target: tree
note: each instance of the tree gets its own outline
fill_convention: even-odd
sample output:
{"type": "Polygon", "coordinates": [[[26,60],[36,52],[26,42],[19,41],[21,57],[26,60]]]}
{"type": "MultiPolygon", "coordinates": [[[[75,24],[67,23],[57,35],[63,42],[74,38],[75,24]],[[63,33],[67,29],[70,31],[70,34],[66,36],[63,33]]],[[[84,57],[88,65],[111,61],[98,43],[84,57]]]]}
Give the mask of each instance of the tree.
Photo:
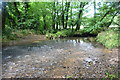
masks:
{"type": "Polygon", "coordinates": [[[64,25],[64,9],[63,0],[62,1],[62,22],[63,30],[65,28],[64,25]]]}
{"type": "MultiPolygon", "coordinates": [[[[58,30],[59,21],[59,17],[58,13],[60,12],[58,12],[59,10],[60,9],[56,10],[56,30],[58,30]]],[[[58,1],[56,5],[60,4],[59,3],[58,1]]]]}
{"type": "Polygon", "coordinates": [[[7,3],[5,2],[3,2],[2,5],[2,30],[5,31],[5,27],[6,15],[6,7],[7,3]]]}
{"type": "MultiPolygon", "coordinates": [[[[97,4],[99,3],[95,3],[95,0],[88,5],[87,6],[88,2],[79,2],[81,3],[75,2],[65,2],[62,0],[62,2],[36,2],[38,3],[32,2],[13,2],[7,3],[7,7],[2,7],[3,11],[2,14],[5,16],[2,16],[3,20],[3,29],[6,29],[6,32],[9,27],[12,31],[28,29],[31,30],[31,29],[36,31],[37,32],[45,33],[48,32],[52,32],[54,33],[61,29],[61,25],[63,28],[63,29],[67,29],[67,27],[68,25],[70,30],[71,28],[73,32],[74,29],[74,25],[76,27],[75,30],[75,31],[79,30],[81,26],[87,26],[90,28],[85,30],[88,32],[91,32],[99,27],[105,27],[103,26],[109,27],[112,23],[113,21],[115,24],[114,18],[118,15],[119,7],[119,2],[108,2],[97,4]],[[94,16],[89,17],[84,15],[87,11],[89,12],[86,7],[90,7],[92,4],[94,8],[94,16]],[[6,25],[7,27],[4,26],[6,25]]],[[[115,23],[118,24],[119,22],[115,23]]]]}
{"type": "Polygon", "coordinates": [[[96,4],[95,0],[94,1],[94,22],[96,25],[96,4]]]}
{"type": "Polygon", "coordinates": [[[83,9],[86,4],[89,4],[85,2],[80,2],[80,7],[79,5],[80,10],[79,8],[78,18],[76,24],[76,30],[75,28],[76,31],[80,29],[81,21],[82,13],[84,9],[83,9]]]}
{"type": "Polygon", "coordinates": [[[66,10],[65,8],[66,14],[66,20],[65,29],[67,29],[67,25],[68,21],[67,23],[68,19],[68,16],[70,4],[70,2],[66,2],[66,10]]]}
{"type": "Polygon", "coordinates": [[[53,11],[52,22],[53,20],[52,25],[54,31],[55,29],[55,22],[56,12],[55,5],[55,1],[53,4],[53,11]]]}

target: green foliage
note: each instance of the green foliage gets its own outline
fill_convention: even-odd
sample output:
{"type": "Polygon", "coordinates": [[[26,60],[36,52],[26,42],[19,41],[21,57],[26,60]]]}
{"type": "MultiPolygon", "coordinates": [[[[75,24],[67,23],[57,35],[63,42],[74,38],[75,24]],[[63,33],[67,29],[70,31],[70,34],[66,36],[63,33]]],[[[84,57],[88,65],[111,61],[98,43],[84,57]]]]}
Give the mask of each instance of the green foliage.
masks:
{"type": "Polygon", "coordinates": [[[6,28],[4,32],[2,32],[3,35],[7,35],[11,34],[12,30],[13,31],[11,27],[7,25],[5,25],[6,28]]]}
{"type": "Polygon", "coordinates": [[[106,77],[104,78],[110,78],[108,79],[113,80],[113,79],[118,77],[117,76],[116,74],[111,74],[107,72],[106,73],[106,77]]]}
{"type": "Polygon", "coordinates": [[[52,34],[54,33],[50,33],[46,34],[46,38],[52,39],[56,38],[67,37],[74,35],[74,31],[73,33],[71,29],[68,30],[64,30],[58,31],[59,32],[52,34]]]}
{"type": "Polygon", "coordinates": [[[23,38],[25,36],[35,34],[35,31],[33,30],[29,30],[25,29],[27,30],[14,30],[8,34],[3,34],[3,36],[2,37],[4,42],[12,40],[16,40],[20,38],[23,38]]]}
{"type": "MultiPolygon", "coordinates": [[[[87,9],[87,6],[89,6],[93,4],[94,3],[90,3],[80,2],[81,3],[75,2],[70,2],[69,8],[68,6],[68,2],[36,2],[9,2],[11,3],[7,3],[6,10],[6,18],[4,15],[6,22],[5,20],[5,25],[3,33],[3,37],[4,39],[7,38],[11,40],[14,40],[23,36],[30,34],[46,34],[46,37],[49,38],[54,38],[67,37],[75,35],[93,34],[97,35],[100,32],[104,30],[102,27],[106,27],[108,25],[112,18],[114,14],[117,10],[117,6],[112,6],[113,4],[115,5],[119,5],[116,3],[112,3],[114,2],[108,3],[100,3],[95,5],[99,7],[95,8],[98,10],[94,16],[89,16],[91,17],[86,16],[86,12],[88,11],[89,13],[89,9],[87,9]],[[80,26],[84,26],[84,29],[80,29],[79,31],[80,26]],[[108,12],[108,13],[105,17],[104,15],[108,12]],[[72,26],[73,26],[73,30],[71,30],[72,26]],[[78,25],[78,27],[77,29],[76,25],[78,25]],[[76,26],[76,31],[74,31],[76,26]],[[68,27],[69,25],[69,29],[68,27]],[[83,6],[85,7],[82,7],[83,6]]],[[[118,18],[113,23],[119,25],[119,18],[120,17],[116,16],[118,18]]],[[[108,47],[112,45],[115,46],[117,41],[116,39],[114,44],[106,42],[106,44],[109,44],[108,47]]],[[[114,34],[114,37],[112,36],[114,38],[116,38],[114,34]]],[[[112,42],[112,40],[108,40],[111,42],[112,42]]]]}
{"type": "Polygon", "coordinates": [[[102,31],[104,29],[101,27],[96,27],[93,26],[89,27],[85,27],[85,28],[75,32],[75,34],[81,35],[88,34],[88,35],[91,34],[96,35],[102,31]]]}
{"type": "Polygon", "coordinates": [[[54,34],[50,33],[47,33],[46,36],[46,38],[51,39],[54,37],[54,34]]]}
{"type": "Polygon", "coordinates": [[[99,33],[97,37],[97,41],[101,43],[108,48],[112,48],[120,46],[120,44],[119,39],[120,41],[119,36],[119,30],[117,29],[110,29],[104,32],[99,33]]]}
{"type": "Polygon", "coordinates": [[[92,34],[96,34],[96,35],[102,31],[104,29],[101,27],[96,26],[95,28],[94,26],[90,32],[92,34]]]}
{"type": "Polygon", "coordinates": [[[73,76],[66,76],[66,78],[73,78],[73,76]]]}
{"type": "Polygon", "coordinates": [[[87,30],[83,29],[85,30],[82,30],[76,31],[74,35],[82,35],[87,33],[87,30]]]}

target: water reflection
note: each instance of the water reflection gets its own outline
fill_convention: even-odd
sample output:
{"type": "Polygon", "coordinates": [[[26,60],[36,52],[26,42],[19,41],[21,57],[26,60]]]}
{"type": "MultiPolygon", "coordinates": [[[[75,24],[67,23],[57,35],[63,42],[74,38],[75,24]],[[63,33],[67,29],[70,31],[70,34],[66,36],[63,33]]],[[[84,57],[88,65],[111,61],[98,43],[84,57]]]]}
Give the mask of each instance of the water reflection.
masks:
{"type": "Polygon", "coordinates": [[[51,40],[50,40],[37,43],[35,43],[27,45],[15,46],[3,48],[3,59],[9,59],[15,57],[21,58],[19,57],[22,55],[34,53],[38,53],[42,54],[43,52],[47,52],[48,50],[48,52],[53,50],[54,49],[67,49],[72,47],[76,48],[87,49],[85,50],[94,48],[93,44],[91,42],[90,44],[90,39],[86,38],[68,38],[66,39],[51,40]]]}

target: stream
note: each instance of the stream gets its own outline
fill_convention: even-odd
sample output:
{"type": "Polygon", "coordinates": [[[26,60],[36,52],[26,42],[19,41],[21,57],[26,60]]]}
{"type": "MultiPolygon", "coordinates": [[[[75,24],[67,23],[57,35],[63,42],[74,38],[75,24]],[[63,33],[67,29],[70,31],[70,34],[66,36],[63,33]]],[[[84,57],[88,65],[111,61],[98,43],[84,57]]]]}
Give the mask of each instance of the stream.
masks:
{"type": "Polygon", "coordinates": [[[77,38],[69,38],[53,40],[38,41],[34,43],[29,44],[25,44],[13,46],[10,46],[2,48],[2,77],[5,78],[34,78],[38,77],[43,78],[66,78],[70,77],[75,78],[103,78],[106,76],[106,72],[108,72],[111,74],[116,74],[118,71],[118,49],[107,49],[103,46],[100,44],[96,43],[92,37],[86,38],[79,38],[75,37],[77,38]]]}

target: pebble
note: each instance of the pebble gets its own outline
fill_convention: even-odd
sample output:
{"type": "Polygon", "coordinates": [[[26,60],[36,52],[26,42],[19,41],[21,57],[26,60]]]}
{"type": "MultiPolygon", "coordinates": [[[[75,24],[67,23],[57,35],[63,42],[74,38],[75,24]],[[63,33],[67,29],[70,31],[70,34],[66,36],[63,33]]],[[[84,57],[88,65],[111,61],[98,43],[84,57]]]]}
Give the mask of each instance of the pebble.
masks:
{"type": "Polygon", "coordinates": [[[8,56],[8,57],[5,58],[7,59],[12,58],[12,56],[8,56]]]}
{"type": "MultiPolygon", "coordinates": [[[[83,42],[83,45],[85,44],[85,46],[78,45],[73,46],[72,42],[68,43],[64,43],[67,45],[62,45],[60,42],[59,44],[55,43],[51,44],[56,47],[51,47],[47,45],[42,46],[38,48],[39,47],[31,47],[31,48],[33,52],[30,53],[30,50],[29,53],[31,54],[26,55],[26,54],[22,56],[16,56],[15,61],[10,61],[6,62],[9,64],[3,64],[3,75],[7,74],[7,77],[16,77],[13,75],[18,75],[17,77],[37,77],[54,77],[60,75],[59,77],[62,77],[66,75],[77,75],[79,76],[72,76],[74,77],[89,77],[98,75],[103,74],[102,77],[104,76],[104,71],[108,69],[112,69],[110,67],[115,65],[110,65],[106,64],[106,62],[117,61],[118,60],[107,60],[106,58],[107,56],[102,53],[101,53],[102,55],[95,57],[97,51],[94,47],[90,48],[91,46],[93,46],[83,42]],[[79,57],[80,58],[84,58],[78,62],[79,61],[73,61],[75,62],[71,63],[68,61],[70,57],[74,58],[74,53],[78,52],[78,50],[80,54],[75,54],[75,59],[79,57]],[[89,49],[91,49],[93,50],[89,50],[86,48],[84,48],[88,45],[89,45],[89,49]],[[103,61],[103,54],[105,60],[103,61]],[[12,74],[14,72],[18,73],[16,74],[12,74]],[[99,73],[97,73],[93,72],[95,71],[99,73]],[[82,75],[80,76],[79,75],[80,73],[82,75]],[[71,44],[71,46],[68,45],[71,44]],[[61,45],[61,47],[58,46],[61,45]],[[11,76],[10,73],[10,71],[11,72],[11,76]],[[90,52],[87,52],[88,51],[90,52]],[[95,52],[95,55],[94,54],[95,52]],[[71,54],[73,55],[70,55],[71,54]],[[65,63],[67,64],[64,64],[65,63]],[[104,67],[105,66],[107,67],[104,67]]],[[[9,59],[13,58],[14,59],[12,56],[8,56],[8,60],[9,59]]],[[[111,59],[111,55],[109,55],[109,58],[111,59]]],[[[112,56],[115,58],[116,58],[114,55],[112,56]]]]}

